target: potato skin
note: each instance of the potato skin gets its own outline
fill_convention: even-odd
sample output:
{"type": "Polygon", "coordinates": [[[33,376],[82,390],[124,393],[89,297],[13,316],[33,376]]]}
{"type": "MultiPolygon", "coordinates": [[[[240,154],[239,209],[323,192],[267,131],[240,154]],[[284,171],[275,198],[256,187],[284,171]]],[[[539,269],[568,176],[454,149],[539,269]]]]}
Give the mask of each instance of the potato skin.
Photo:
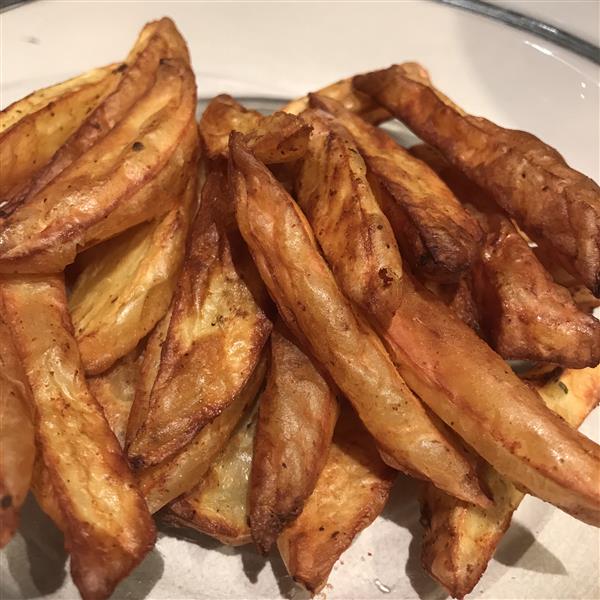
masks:
{"type": "Polygon", "coordinates": [[[110,429],[100,406],[92,396],[86,384],[67,308],[66,295],[62,276],[5,278],[0,285],[0,292],[9,317],[9,327],[27,377],[36,411],[36,438],[41,448],[43,461],[62,516],[66,545],[71,555],[71,571],[73,579],[85,600],[107,598],[120,580],[126,577],[155,543],[155,528],[143,498],[125,461],[117,440],[110,429]]]}
{"type": "MultiPolygon", "coordinates": [[[[482,462],[481,474],[493,497],[493,506],[484,509],[463,503],[428,485],[422,500],[422,513],[425,526],[422,560],[424,567],[436,579],[456,598],[461,598],[470,593],[480,579],[510,523],[512,515],[525,495],[510,482],[505,479],[488,464],[482,462]]],[[[535,387],[548,407],[562,417],[573,427],[578,427],[600,401],[600,366],[592,369],[565,370],[557,375],[553,374],[550,382],[535,382],[535,387]]]]}
{"type": "Polygon", "coordinates": [[[313,489],[326,460],[339,410],[335,394],[310,358],[299,349],[280,324],[271,334],[270,347],[270,363],[266,387],[260,397],[257,429],[254,444],[249,494],[249,520],[253,539],[260,552],[266,555],[286,524],[296,518],[313,489]]]}
{"type": "Polygon", "coordinates": [[[360,532],[371,524],[383,509],[388,498],[396,473],[382,461],[372,440],[350,408],[346,407],[342,412],[333,436],[333,441],[324,467],[318,479],[314,490],[306,502],[302,513],[279,536],[278,547],[287,569],[293,579],[313,593],[318,593],[324,586],[335,563],[360,532]]]}

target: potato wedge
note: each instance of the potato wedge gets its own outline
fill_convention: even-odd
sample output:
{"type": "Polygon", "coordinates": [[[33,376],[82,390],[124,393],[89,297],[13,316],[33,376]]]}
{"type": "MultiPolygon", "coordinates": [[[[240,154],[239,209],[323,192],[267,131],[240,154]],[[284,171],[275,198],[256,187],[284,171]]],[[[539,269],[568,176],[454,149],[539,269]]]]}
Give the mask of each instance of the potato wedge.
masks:
{"type": "Polygon", "coordinates": [[[176,498],[191,490],[200,482],[225,446],[236,426],[247,409],[253,405],[262,385],[266,370],[266,361],[263,354],[245,386],[231,403],[215,419],[200,430],[188,445],[183,448],[179,453],[157,465],[138,471],[138,481],[151,513],[155,512],[176,498]]]}
{"type": "Polygon", "coordinates": [[[195,174],[192,172],[181,200],[165,215],[87,250],[85,265],[75,282],[68,302],[83,363],[88,374],[97,374],[106,370],[117,360],[131,351],[165,313],[171,301],[183,260],[188,230],[197,195],[195,174]]]}
{"type": "Polygon", "coordinates": [[[172,60],[163,60],[159,66],[155,84],[118,125],[38,193],[7,217],[0,219],[0,272],[48,272],[60,270],[72,261],[79,250],[109,238],[128,228],[166,212],[173,206],[165,200],[163,189],[169,189],[175,202],[187,181],[188,166],[195,163],[197,133],[194,121],[195,101],[195,86],[193,74],[186,64],[172,60]]]}
{"type": "Polygon", "coordinates": [[[230,142],[230,173],[232,190],[236,199],[238,224],[263,279],[287,324],[294,333],[301,332],[300,342],[307,347],[353,404],[363,422],[390,463],[394,466],[435,482],[468,501],[485,504],[487,500],[479,488],[474,471],[444,439],[423,407],[398,374],[379,338],[343,295],[326,263],[319,253],[312,231],[300,209],[264,166],[255,159],[244,145],[238,134],[233,133],[230,142]],[[448,476],[448,469],[460,477],[448,476]]]}
{"type": "Polygon", "coordinates": [[[94,70],[52,87],[36,93],[39,97],[28,97],[12,105],[0,113],[0,210],[3,215],[11,211],[11,205],[7,200],[38,170],[45,166],[57,150],[79,127],[88,116],[116,87],[123,76],[123,70],[116,65],[110,66],[94,70]],[[46,103],[42,104],[42,96],[46,103]],[[6,127],[9,122],[13,126],[6,127]],[[4,117],[5,112],[11,113],[4,117]]]}
{"type": "Polygon", "coordinates": [[[49,473],[44,464],[44,460],[40,453],[38,453],[34,463],[33,474],[31,482],[31,491],[43,512],[48,515],[59,529],[64,532],[68,530],[68,526],[58,502],[57,496],[54,491],[49,473]]]}
{"type": "Polygon", "coordinates": [[[313,492],[308,499],[300,516],[283,531],[278,540],[278,547],[287,569],[293,579],[313,593],[318,593],[324,586],[335,563],[357,535],[370,524],[382,511],[388,498],[396,473],[382,461],[372,440],[352,411],[346,407],[342,412],[333,436],[333,441],[326,461],[313,492]]]}
{"type": "Polygon", "coordinates": [[[22,203],[28,201],[115,127],[144,95],[149,92],[155,82],[160,61],[169,58],[178,59],[189,65],[189,56],[185,42],[170,19],[164,18],[158,21],[148,23],[143,29],[124,63],[120,66],[119,71],[123,76],[118,87],[96,108],[64,145],[60,147],[46,166],[38,171],[28,184],[9,200],[11,212],[22,203]]]}
{"type": "Polygon", "coordinates": [[[505,359],[521,359],[553,363],[572,368],[581,368],[595,366],[600,362],[600,321],[578,309],[568,290],[554,282],[525,240],[520,235],[507,218],[500,215],[485,215],[480,212],[479,217],[487,234],[486,244],[480,260],[473,271],[472,284],[473,295],[481,318],[482,327],[491,346],[505,359]]]}
{"type": "MultiPolygon", "coordinates": [[[[524,496],[513,484],[506,480],[487,464],[483,465],[482,474],[493,496],[494,503],[491,507],[484,509],[457,501],[431,486],[427,487],[422,503],[422,513],[425,526],[422,562],[430,574],[436,579],[456,598],[461,598],[470,593],[480,579],[510,523],[512,515],[524,496]]],[[[574,427],[578,427],[589,413],[600,401],[600,366],[593,369],[566,370],[547,383],[536,386],[546,405],[574,427]]]]}
{"type": "Polygon", "coordinates": [[[296,117],[282,112],[277,112],[269,116],[264,116],[256,111],[248,110],[228,95],[222,94],[214,98],[207,106],[199,122],[199,131],[208,159],[227,158],[229,134],[234,130],[247,134],[246,141],[253,150],[265,163],[272,164],[288,163],[301,158],[305,151],[310,130],[308,126],[296,117]]]}
{"type": "Polygon", "coordinates": [[[382,130],[369,124],[334,100],[316,95],[310,95],[311,106],[324,110],[333,115],[354,139],[371,175],[383,191],[379,196],[382,208],[390,221],[402,252],[413,268],[442,281],[457,281],[463,273],[469,270],[479,256],[483,239],[483,234],[476,220],[468,213],[441,179],[427,165],[415,158],[382,130]]]}
{"type": "Polygon", "coordinates": [[[28,493],[32,476],[35,454],[32,399],[30,390],[19,358],[16,351],[6,319],[6,310],[0,296],[0,479],[0,548],[4,547],[14,535],[19,523],[19,511],[28,493]]]}
{"type": "Polygon", "coordinates": [[[500,127],[486,120],[459,112],[429,85],[407,77],[400,64],[389,69],[355,77],[353,81],[356,88],[368,94],[402,120],[424,141],[439,149],[447,158],[491,195],[499,205],[518,221],[519,226],[534,239],[541,237],[567,260],[571,269],[580,275],[583,281],[596,296],[600,295],[600,189],[596,183],[568,166],[557,152],[530,134],[500,127]]]}
{"type": "Polygon", "coordinates": [[[231,438],[220,455],[211,466],[200,483],[188,493],[171,503],[165,517],[166,521],[175,524],[190,527],[217,539],[224,544],[235,546],[247,544],[252,541],[248,519],[248,495],[250,471],[253,458],[253,445],[256,428],[256,410],[248,410],[244,418],[239,422],[231,438]]]}
{"type": "Polygon", "coordinates": [[[138,346],[118,361],[109,369],[100,375],[88,378],[87,382],[91,393],[101,406],[110,427],[122,447],[124,448],[127,425],[137,386],[142,358],[142,348],[138,346]]]}
{"type": "Polygon", "coordinates": [[[119,444],[111,431],[99,405],[90,393],[85,381],[68,313],[65,289],[61,276],[37,277],[3,279],[0,288],[13,340],[24,367],[36,410],[36,436],[42,451],[42,457],[64,520],[66,546],[71,555],[71,572],[74,581],[84,599],[108,598],[114,588],[142,559],[155,543],[155,528],[148,510],[123,457],[119,444]]]}
{"type": "Polygon", "coordinates": [[[255,439],[250,480],[249,503],[249,522],[254,542],[261,553],[267,554],[286,524],[296,518],[313,489],[326,460],[339,410],[335,393],[311,360],[295,344],[280,325],[271,335],[270,367],[266,387],[260,398],[257,431],[255,439]]]}
{"type": "Polygon", "coordinates": [[[237,266],[245,252],[239,233],[231,227],[232,211],[225,174],[215,171],[209,175],[202,194],[202,207],[194,224],[183,268],[173,300],[173,311],[167,336],[162,348],[160,368],[150,396],[148,413],[135,438],[128,447],[129,460],[138,468],[156,465],[181,449],[206,425],[222,412],[239,393],[254,370],[272,326],[243,279],[237,266]]]}

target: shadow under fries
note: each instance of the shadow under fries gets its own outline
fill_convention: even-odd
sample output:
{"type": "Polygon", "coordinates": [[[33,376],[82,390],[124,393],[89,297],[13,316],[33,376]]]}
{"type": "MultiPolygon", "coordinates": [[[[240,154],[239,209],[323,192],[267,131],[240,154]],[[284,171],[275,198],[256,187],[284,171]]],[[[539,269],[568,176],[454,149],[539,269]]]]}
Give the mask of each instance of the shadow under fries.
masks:
{"type": "MultiPolygon", "coordinates": [[[[39,507],[30,493],[21,511],[21,520],[19,532],[4,550],[9,570],[19,590],[19,598],[27,599],[36,598],[53,593],[61,587],[66,577],[66,570],[67,554],[64,549],[64,541],[61,533],[50,519],[39,507]]],[[[8,598],[5,594],[4,589],[1,597],[8,598]]]]}
{"type": "Polygon", "coordinates": [[[112,598],[117,599],[125,598],[128,600],[144,600],[150,593],[156,584],[162,577],[164,570],[164,562],[162,556],[155,547],[151,552],[148,553],[141,564],[124,580],[119,584],[113,593],[112,598]]]}

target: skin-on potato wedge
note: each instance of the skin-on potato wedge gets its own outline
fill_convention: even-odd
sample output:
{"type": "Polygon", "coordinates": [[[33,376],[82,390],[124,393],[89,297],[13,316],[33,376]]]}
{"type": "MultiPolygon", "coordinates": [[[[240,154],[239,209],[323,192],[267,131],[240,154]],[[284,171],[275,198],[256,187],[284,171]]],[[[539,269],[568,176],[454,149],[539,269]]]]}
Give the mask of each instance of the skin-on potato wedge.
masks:
{"type": "Polygon", "coordinates": [[[255,439],[250,481],[249,502],[249,521],[253,539],[257,547],[263,554],[267,554],[285,525],[296,518],[314,487],[325,462],[339,411],[335,394],[313,363],[295,344],[283,328],[279,327],[271,334],[270,366],[266,387],[260,398],[257,431],[255,439]]]}
{"type": "Polygon", "coordinates": [[[207,106],[199,122],[199,131],[208,159],[227,158],[229,134],[233,131],[238,131],[247,135],[246,140],[248,144],[262,161],[268,164],[278,164],[292,162],[303,156],[307,146],[310,128],[298,118],[283,112],[277,112],[266,117],[256,111],[248,110],[228,95],[222,94],[214,98],[207,106]]]}
{"type": "Polygon", "coordinates": [[[211,466],[202,480],[194,489],[169,505],[169,509],[164,517],[166,521],[175,524],[190,527],[217,539],[224,544],[236,546],[250,543],[252,539],[248,522],[248,491],[251,465],[253,458],[253,445],[256,427],[256,410],[248,410],[247,414],[238,424],[234,433],[221,454],[211,466]]]}
{"type": "Polygon", "coordinates": [[[258,304],[241,275],[237,265],[245,251],[240,235],[231,225],[233,218],[225,174],[215,171],[209,175],[203,190],[201,208],[194,224],[183,268],[173,300],[173,311],[166,340],[163,344],[159,371],[150,396],[148,413],[135,438],[128,447],[129,460],[138,468],[158,464],[185,446],[199,430],[222,412],[239,393],[254,370],[271,330],[271,324],[258,304]]]}
{"type": "Polygon", "coordinates": [[[263,382],[266,370],[266,361],[263,355],[245,386],[233,401],[210,423],[203,427],[187,446],[176,455],[155,466],[141,470],[138,474],[138,481],[151,513],[155,512],[176,498],[193,489],[202,479],[224,447],[244,413],[255,401],[263,382]]]}
{"type": "Polygon", "coordinates": [[[318,250],[310,227],[297,205],[262,164],[251,155],[238,135],[233,133],[230,142],[230,175],[233,193],[236,199],[238,224],[261,275],[287,325],[311,352],[353,404],[363,422],[390,463],[420,477],[433,480],[452,493],[470,501],[484,504],[487,500],[479,488],[476,477],[469,464],[447,443],[423,407],[398,374],[379,338],[343,295],[327,265],[318,250]],[[448,476],[448,470],[460,478],[448,476]]]}
{"type": "Polygon", "coordinates": [[[283,531],[278,540],[278,547],[287,569],[293,579],[313,593],[318,593],[324,586],[335,563],[360,532],[373,522],[383,509],[388,498],[396,473],[382,461],[372,440],[352,411],[346,407],[341,413],[326,462],[312,494],[308,499],[300,516],[283,531]]]}
{"type": "Polygon", "coordinates": [[[109,238],[128,228],[168,211],[173,206],[164,200],[164,189],[171,190],[173,202],[177,199],[187,181],[187,166],[195,162],[197,134],[194,119],[196,101],[194,75],[185,63],[164,59],[159,66],[155,84],[118,125],[43,189],[6,218],[0,218],[0,271],[50,272],[60,270],[72,261],[79,250],[109,238]]]}
{"type": "Polygon", "coordinates": [[[10,208],[11,212],[22,203],[33,197],[91,147],[100,140],[119,123],[140,99],[151,89],[155,82],[160,61],[169,58],[178,59],[189,65],[189,56],[185,42],[170,19],[164,18],[158,21],[148,23],[143,29],[124,63],[118,68],[122,78],[117,89],[104,100],[90,115],[65,144],[60,147],[46,166],[38,171],[19,192],[10,198],[10,208]]]}
{"type": "Polygon", "coordinates": [[[481,319],[481,325],[491,346],[505,359],[523,359],[553,363],[572,368],[583,368],[597,365],[600,360],[600,322],[592,316],[579,310],[567,289],[555,283],[538,260],[532,250],[506,217],[498,214],[485,215],[480,213],[479,217],[487,233],[485,246],[480,259],[472,272],[472,291],[481,319]]]}
{"type": "Polygon", "coordinates": [[[68,302],[83,363],[88,374],[102,373],[121,357],[131,351],[165,313],[171,301],[183,259],[190,218],[196,198],[196,178],[193,172],[182,198],[171,211],[151,222],[142,224],[87,251],[85,265],[75,282],[68,302]]]}
{"type": "MultiPolygon", "coordinates": [[[[493,506],[483,509],[459,501],[428,485],[422,503],[423,522],[425,526],[422,561],[429,573],[436,579],[456,598],[461,598],[470,593],[480,579],[510,523],[512,515],[524,496],[513,484],[503,478],[489,464],[483,464],[482,475],[493,496],[493,506]]],[[[547,383],[536,386],[547,406],[567,421],[572,427],[578,427],[589,413],[600,401],[600,366],[593,369],[565,370],[547,383]]]]}
{"type": "Polygon", "coordinates": [[[39,277],[3,279],[0,288],[12,336],[27,377],[36,411],[36,438],[66,527],[64,531],[66,546],[71,555],[71,571],[73,579],[84,599],[107,599],[114,588],[142,559],[155,543],[155,528],[148,510],[123,457],[119,444],[86,384],[67,308],[67,301],[62,276],[39,277]]]}
{"type": "Polygon", "coordinates": [[[381,189],[381,206],[390,221],[403,254],[411,264],[414,270],[424,271],[428,276],[444,281],[457,281],[461,274],[471,268],[479,254],[483,238],[482,232],[477,222],[464,208],[441,179],[427,165],[415,158],[382,130],[369,124],[334,100],[316,95],[310,95],[311,106],[322,109],[335,116],[337,121],[347,129],[354,139],[371,175],[377,182],[377,189],[381,189]]]}
{"type": "Polygon", "coordinates": [[[142,358],[142,350],[139,346],[124,356],[109,369],[100,375],[88,378],[87,382],[91,393],[101,406],[110,427],[122,447],[124,448],[127,425],[137,386],[142,358]]]}
{"type": "Polygon", "coordinates": [[[499,205],[518,221],[520,227],[534,239],[542,238],[567,260],[571,269],[578,274],[595,295],[600,295],[600,189],[596,183],[568,166],[558,153],[530,134],[502,128],[484,119],[472,117],[458,111],[429,85],[407,77],[400,64],[389,69],[355,77],[353,81],[355,87],[371,96],[404,122],[424,141],[439,149],[453,165],[460,169],[490,194],[499,205]]]}
{"type": "Polygon", "coordinates": [[[0,548],[4,547],[15,533],[19,522],[19,512],[28,492],[31,480],[35,455],[34,434],[31,393],[19,358],[13,343],[8,325],[5,321],[6,312],[0,296],[0,473],[0,548]]]}
{"type": "Polygon", "coordinates": [[[88,116],[117,86],[123,75],[123,71],[116,64],[97,69],[37,93],[45,95],[46,104],[35,110],[36,99],[29,97],[12,105],[0,113],[0,214],[5,214],[11,210],[6,200],[35,172],[45,166],[59,147],[71,136],[88,116]],[[13,122],[12,127],[4,128],[5,124],[13,122]],[[4,111],[11,113],[3,118],[4,111]],[[21,117],[16,123],[14,116],[21,117]]]}

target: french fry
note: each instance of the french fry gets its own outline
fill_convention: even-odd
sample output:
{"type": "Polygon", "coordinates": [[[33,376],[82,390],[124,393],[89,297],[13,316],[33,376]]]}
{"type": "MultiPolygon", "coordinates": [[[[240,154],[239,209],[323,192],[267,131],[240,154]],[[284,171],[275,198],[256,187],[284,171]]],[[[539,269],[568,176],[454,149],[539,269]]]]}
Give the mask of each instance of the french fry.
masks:
{"type": "Polygon", "coordinates": [[[270,366],[266,387],[260,398],[257,430],[254,445],[249,494],[249,522],[255,544],[263,554],[267,554],[285,525],[296,518],[314,487],[325,462],[339,411],[334,392],[310,359],[295,344],[280,327],[271,334],[270,366]]]}
{"type": "Polygon", "coordinates": [[[185,247],[191,216],[196,204],[196,177],[192,172],[181,200],[165,215],[94,247],[87,251],[86,264],[76,280],[69,300],[69,307],[84,366],[88,374],[102,373],[117,360],[131,351],[165,313],[171,301],[185,252],[185,247]]]}
{"type": "MultiPolygon", "coordinates": [[[[482,475],[493,497],[494,503],[490,508],[480,508],[459,501],[428,485],[422,503],[422,513],[425,526],[422,560],[424,567],[456,598],[462,598],[471,592],[481,577],[509,525],[513,514],[525,495],[487,464],[482,466],[482,475]]],[[[549,382],[536,385],[537,389],[547,406],[562,417],[573,427],[578,427],[600,401],[600,366],[593,369],[566,370],[549,382]]]]}
{"type": "Polygon", "coordinates": [[[99,405],[90,393],[86,384],[67,309],[66,294],[61,276],[36,277],[4,279],[0,288],[12,337],[26,374],[36,411],[36,437],[41,448],[42,458],[62,515],[66,545],[71,555],[71,571],[73,579],[84,599],[108,598],[117,583],[137,565],[155,542],[155,528],[147,508],[123,457],[119,444],[111,431],[99,405]]]}
{"type": "Polygon", "coordinates": [[[6,322],[6,310],[0,296],[0,485],[0,548],[4,547],[12,537],[17,529],[19,521],[19,512],[28,492],[32,476],[35,454],[33,416],[31,393],[19,358],[13,343],[11,333],[6,322]]]}
{"type": "Polygon", "coordinates": [[[426,479],[430,479],[464,499],[485,505],[487,500],[479,488],[476,477],[468,462],[447,443],[423,407],[398,374],[379,338],[341,293],[330,270],[318,251],[311,229],[297,205],[261,163],[250,154],[238,135],[233,133],[230,142],[230,174],[232,190],[236,199],[238,224],[263,279],[287,324],[294,333],[301,332],[300,342],[307,347],[352,403],[388,461],[396,466],[426,479]],[[448,475],[448,468],[452,474],[459,473],[459,479],[448,475]]]}
{"type": "Polygon", "coordinates": [[[170,523],[190,527],[215,538],[224,544],[236,546],[250,543],[252,539],[248,522],[248,491],[253,445],[256,427],[256,410],[247,410],[247,414],[238,424],[234,433],[221,454],[210,467],[201,482],[188,493],[171,503],[164,519],[170,523]]]}
{"type": "Polygon", "coordinates": [[[357,535],[370,524],[382,511],[388,498],[396,473],[382,461],[372,440],[355,415],[345,407],[339,419],[328,456],[313,493],[308,499],[300,516],[283,531],[278,540],[278,547],[287,569],[292,577],[314,594],[323,588],[335,563],[357,535]]]}
{"type": "Polygon", "coordinates": [[[157,465],[184,447],[201,429],[221,413],[239,393],[254,370],[272,326],[240,274],[238,265],[245,252],[239,234],[230,226],[233,219],[231,203],[228,196],[226,176],[215,170],[209,175],[202,194],[202,207],[194,224],[183,268],[173,300],[173,311],[166,339],[163,345],[157,378],[151,391],[146,418],[128,448],[128,456],[137,469],[157,465]]]}
{"type": "Polygon", "coordinates": [[[483,238],[482,232],[476,220],[462,206],[442,180],[427,165],[415,158],[406,150],[397,144],[386,132],[369,124],[334,100],[316,95],[310,95],[311,106],[324,110],[333,115],[354,139],[372,177],[378,184],[373,188],[379,191],[378,199],[392,226],[403,255],[411,264],[412,268],[442,281],[457,281],[462,273],[469,270],[479,255],[483,238]]]}
{"type": "Polygon", "coordinates": [[[359,90],[366,93],[403,121],[424,141],[440,150],[453,165],[460,169],[490,194],[499,205],[518,221],[520,227],[534,239],[540,237],[553,247],[568,262],[570,269],[577,273],[596,296],[600,295],[600,189],[596,183],[568,166],[557,152],[530,134],[500,127],[484,119],[470,116],[459,109],[429,84],[417,81],[408,76],[401,65],[394,65],[388,69],[354,77],[353,84],[359,90]]]}
{"type": "Polygon", "coordinates": [[[139,485],[146,499],[149,509],[153,513],[183,494],[192,490],[202,479],[224,447],[244,413],[254,402],[262,385],[266,369],[266,361],[262,356],[245,386],[231,403],[215,419],[200,430],[188,445],[183,448],[179,453],[157,465],[139,471],[138,476],[139,485]]]}

